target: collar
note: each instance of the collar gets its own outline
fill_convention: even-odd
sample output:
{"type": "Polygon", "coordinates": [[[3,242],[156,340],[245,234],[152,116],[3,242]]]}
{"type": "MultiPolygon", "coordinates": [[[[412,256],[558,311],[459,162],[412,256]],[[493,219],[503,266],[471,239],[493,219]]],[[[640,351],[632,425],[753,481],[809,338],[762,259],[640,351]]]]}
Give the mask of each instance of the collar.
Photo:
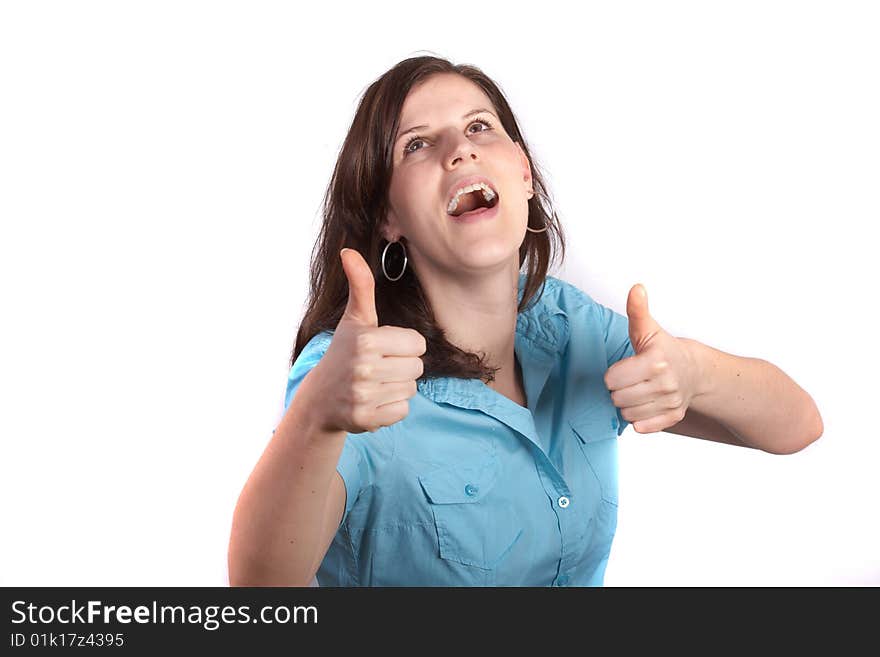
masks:
{"type": "MultiPolygon", "coordinates": [[[[515,352],[525,373],[526,368],[540,367],[546,374],[557,359],[566,349],[570,335],[570,326],[568,316],[558,304],[560,280],[547,275],[544,283],[526,309],[518,314],[515,332],[515,352]]],[[[417,389],[435,402],[448,402],[471,408],[487,404],[494,405],[502,401],[499,395],[492,395],[487,398],[486,391],[491,389],[480,379],[465,379],[454,377],[437,377],[417,380],[417,389]]],[[[525,274],[520,274],[517,301],[521,302],[526,278],[525,274]]]]}

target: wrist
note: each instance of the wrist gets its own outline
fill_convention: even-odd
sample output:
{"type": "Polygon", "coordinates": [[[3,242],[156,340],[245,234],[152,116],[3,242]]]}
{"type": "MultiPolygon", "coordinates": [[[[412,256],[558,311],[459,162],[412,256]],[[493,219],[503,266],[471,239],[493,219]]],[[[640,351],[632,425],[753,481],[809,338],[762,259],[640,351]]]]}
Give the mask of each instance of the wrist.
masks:
{"type": "Polygon", "coordinates": [[[683,344],[692,375],[692,388],[694,392],[693,397],[701,397],[710,393],[712,388],[711,365],[711,357],[707,346],[695,340],[687,338],[676,338],[683,344]]]}
{"type": "Polygon", "coordinates": [[[322,445],[327,444],[328,440],[346,432],[331,426],[328,421],[331,415],[326,411],[322,400],[326,398],[326,394],[322,391],[320,362],[303,379],[290,406],[296,406],[294,413],[300,418],[304,428],[303,435],[310,445],[322,445]]]}

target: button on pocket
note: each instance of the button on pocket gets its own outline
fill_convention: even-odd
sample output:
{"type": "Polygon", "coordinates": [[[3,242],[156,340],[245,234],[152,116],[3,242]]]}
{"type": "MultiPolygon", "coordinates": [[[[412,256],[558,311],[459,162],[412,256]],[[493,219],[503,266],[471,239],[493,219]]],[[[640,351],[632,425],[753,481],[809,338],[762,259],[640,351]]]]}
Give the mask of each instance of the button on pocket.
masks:
{"type": "Polygon", "coordinates": [[[618,502],[618,493],[617,428],[618,424],[616,408],[613,404],[596,403],[583,413],[570,420],[569,424],[577,437],[581,449],[590,467],[600,486],[602,499],[616,506],[618,502]]]}
{"type": "Polygon", "coordinates": [[[420,483],[429,500],[435,521],[441,558],[482,569],[492,570],[499,564],[520,537],[522,530],[507,523],[495,522],[493,516],[493,504],[491,492],[500,475],[500,464],[494,456],[480,463],[445,466],[419,476],[420,483]]]}

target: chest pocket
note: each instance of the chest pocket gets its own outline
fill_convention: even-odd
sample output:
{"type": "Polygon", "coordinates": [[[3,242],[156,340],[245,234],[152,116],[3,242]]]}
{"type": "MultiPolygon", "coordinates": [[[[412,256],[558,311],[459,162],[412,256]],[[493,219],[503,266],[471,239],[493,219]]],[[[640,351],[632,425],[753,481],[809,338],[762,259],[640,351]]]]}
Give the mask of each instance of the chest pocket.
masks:
{"type": "Polygon", "coordinates": [[[616,507],[618,503],[618,457],[617,431],[619,424],[616,409],[613,404],[597,403],[571,420],[570,425],[578,439],[579,445],[593,474],[599,482],[602,499],[616,507]]]}
{"type": "Polygon", "coordinates": [[[522,534],[522,529],[499,517],[499,499],[491,494],[500,475],[500,464],[494,456],[480,463],[446,466],[420,476],[419,481],[428,498],[435,521],[441,558],[485,570],[491,570],[497,567],[522,534]]]}

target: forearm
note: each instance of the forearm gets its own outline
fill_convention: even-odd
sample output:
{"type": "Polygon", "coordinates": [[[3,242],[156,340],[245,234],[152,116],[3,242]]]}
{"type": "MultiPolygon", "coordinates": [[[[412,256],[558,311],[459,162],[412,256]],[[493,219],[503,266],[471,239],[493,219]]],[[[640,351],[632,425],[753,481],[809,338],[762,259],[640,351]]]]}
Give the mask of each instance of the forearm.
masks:
{"type": "Polygon", "coordinates": [[[691,355],[697,375],[697,391],[688,406],[724,425],[745,445],[776,454],[789,454],[801,450],[823,434],[823,425],[820,413],[812,397],[779,368],[766,360],[732,355],[687,338],[677,338],[686,344],[691,355]]]}
{"type": "Polygon", "coordinates": [[[229,552],[229,576],[231,585],[261,586],[266,585],[306,586],[314,575],[314,563],[320,563],[321,535],[326,513],[330,485],[345,438],[345,432],[327,432],[317,427],[308,410],[313,406],[307,398],[304,381],[243,489],[235,510],[229,552]]]}

